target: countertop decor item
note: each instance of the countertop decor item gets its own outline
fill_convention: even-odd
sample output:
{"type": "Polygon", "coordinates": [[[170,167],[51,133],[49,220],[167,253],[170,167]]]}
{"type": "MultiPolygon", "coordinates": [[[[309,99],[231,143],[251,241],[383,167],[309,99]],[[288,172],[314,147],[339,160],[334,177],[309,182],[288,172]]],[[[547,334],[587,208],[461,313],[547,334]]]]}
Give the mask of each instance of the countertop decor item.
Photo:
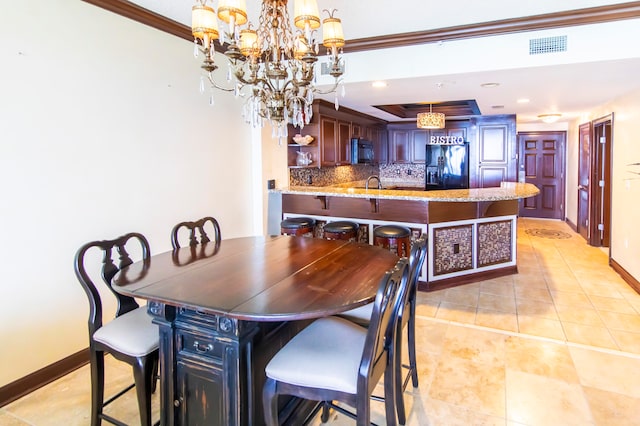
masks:
{"type": "Polygon", "coordinates": [[[296,144],[301,145],[307,145],[311,143],[314,139],[311,135],[307,135],[303,136],[299,134],[296,134],[293,138],[293,140],[296,144]]]}
{"type": "Polygon", "coordinates": [[[263,0],[257,26],[253,27],[248,21],[245,1],[219,0],[216,12],[207,0],[197,0],[192,9],[192,32],[195,41],[194,55],[203,52],[204,58],[201,67],[206,71],[201,80],[200,90],[203,94],[205,87],[204,79],[208,79],[211,87],[234,92],[236,96],[242,94],[246,99],[243,111],[244,120],[256,127],[262,127],[266,119],[271,123],[274,137],[286,138],[288,122],[300,128],[309,123],[312,115],[311,107],[315,93],[331,93],[336,91],[344,71],[344,61],[340,54],[345,43],[341,20],[333,16],[336,9],[325,10],[329,16],[321,21],[316,0],[294,0],[294,20],[290,24],[288,0],[263,0]],[[334,79],[334,85],[325,91],[317,89],[314,84],[314,66],[317,61],[320,41],[328,52],[329,73],[334,79]],[[213,73],[218,67],[214,62],[214,40],[227,47],[224,54],[229,62],[228,84],[223,87],[214,80],[213,73]],[[218,30],[218,20],[225,24],[226,28],[218,30]],[[317,35],[322,24],[322,39],[318,40],[317,35]]]}
{"type": "Polygon", "coordinates": [[[299,166],[307,166],[311,164],[312,162],[311,153],[309,152],[305,152],[297,151],[297,155],[296,164],[299,166]]]}

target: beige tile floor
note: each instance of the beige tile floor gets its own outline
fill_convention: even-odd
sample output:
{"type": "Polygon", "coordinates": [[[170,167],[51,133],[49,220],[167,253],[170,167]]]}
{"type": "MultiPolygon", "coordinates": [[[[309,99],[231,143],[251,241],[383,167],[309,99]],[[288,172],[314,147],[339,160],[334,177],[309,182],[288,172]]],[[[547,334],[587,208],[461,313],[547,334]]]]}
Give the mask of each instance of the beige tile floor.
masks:
{"type": "MultiPolygon", "coordinates": [[[[409,425],[501,425],[505,426],[542,425],[640,425],[640,297],[607,264],[607,252],[589,246],[563,222],[520,218],[518,225],[518,264],[519,274],[445,290],[419,294],[417,328],[420,387],[405,392],[409,425]],[[569,234],[569,239],[555,239],[532,236],[526,230],[545,229],[569,234]]],[[[86,366],[67,376],[0,409],[0,425],[14,426],[87,425],[89,410],[89,380],[86,366]]],[[[132,424],[138,423],[134,397],[131,391],[127,400],[120,401],[110,410],[132,424]]],[[[110,386],[129,381],[127,367],[113,361],[108,363],[110,386]]],[[[372,402],[373,420],[380,425],[385,424],[382,404],[372,402]]],[[[328,424],[337,426],[356,424],[352,419],[333,413],[328,424]]],[[[320,425],[316,418],[311,424],[320,425]]]]}

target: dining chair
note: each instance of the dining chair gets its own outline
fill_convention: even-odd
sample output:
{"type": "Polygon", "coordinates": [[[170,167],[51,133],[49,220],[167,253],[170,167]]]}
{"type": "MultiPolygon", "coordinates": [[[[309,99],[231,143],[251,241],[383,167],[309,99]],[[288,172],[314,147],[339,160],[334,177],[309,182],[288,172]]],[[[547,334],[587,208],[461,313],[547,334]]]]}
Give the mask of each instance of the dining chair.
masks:
{"type": "Polygon", "coordinates": [[[158,353],[159,331],[146,311],[146,306],[140,307],[134,298],[121,295],[114,290],[112,280],[116,273],[133,262],[127,250],[138,250],[136,242],[139,244],[143,262],[148,265],[150,254],[149,243],[143,235],[138,233],[129,233],[112,240],[95,241],[84,244],[76,253],[74,264],[75,273],[88,298],[89,304],[89,315],[88,320],[91,386],[91,426],[98,426],[104,420],[117,425],[124,424],[103,411],[105,407],[135,386],[141,426],[151,425],[151,395],[155,390],[158,365],[158,353]],[[104,402],[104,353],[109,353],[116,359],[132,365],[134,382],[104,402]],[[115,317],[108,321],[103,320],[103,295],[112,294],[117,301],[115,317]],[[109,292],[100,291],[93,280],[99,273],[109,292]],[[102,265],[99,269],[97,260],[92,256],[93,252],[102,253],[102,265]],[[95,270],[87,267],[96,264],[95,270]],[[113,260],[117,256],[117,265],[113,260]]]}
{"type": "MultiPolygon", "coordinates": [[[[413,242],[411,246],[409,261],[409,269],[408,290],[404,295],[404,299],[401,303],[405,306],[401,312],[398,322],[395,357],[396,404],[398,415],[398,422],[403,426],[406,422],[406,415],[403,396],[410,378],[414,387],[418,387],[417,357],[416,350],[415,322],[416,300],[417,289],[420,273],[426,257],[427,249],[427,236],[424,232],[420,237],[413,242]],[[402,337],[405,326],[407,329],[408,365],[402,364],[402,337]],[[407,369],[406,375],[402,375],[402,368],[407,369]]],[[[361,307],[341,313],[340,316],[360,325],[367,327],[371,321],[373,304],[368,304],[361,307]]]]}
{"type": "Polygon", "coordinates": [[[208,216],[195,221],[186,221],[176,224],[171,231],[171,240],[173,249],[180,248],[180,231],[183,227],[189,230],[189,246],[196,246],[199,244],[204,244],[211,241],[205,229],[208,223],[210,223],[210,228],[213,229],[213,239],[217,247],[220,243],[221,239],[221,231],[218,222],[215,218],[208,216]],[[196,230],[199,233],[199,240],[196,234],[196,230]]]}
{"type": "Polygon", "coordinates": [[[263,390],[263,401],[266,426],[278,425],[278,395],[289,395],[315,401],[321,401],[322,421],[327,422],[330,407],[355,419],[358,426],[370,425],[370,397],[380,378],[384,376],[385,411],[386,425],[396,425],[394,366],[395,334],[397,329],[398,311],[402,306],[397,302],[400,292],[407,289],[408,271],[408,260],[402,257],[393,269],[383,276],[375,297],[369,327],[365,328],[343,318],[333,316],[317,319],[295,336],[270,360],[265,369],[267,378],[263,390]],[[355,408],[355,414],[338,405],[334,401],[341,402],[355,408]]]}

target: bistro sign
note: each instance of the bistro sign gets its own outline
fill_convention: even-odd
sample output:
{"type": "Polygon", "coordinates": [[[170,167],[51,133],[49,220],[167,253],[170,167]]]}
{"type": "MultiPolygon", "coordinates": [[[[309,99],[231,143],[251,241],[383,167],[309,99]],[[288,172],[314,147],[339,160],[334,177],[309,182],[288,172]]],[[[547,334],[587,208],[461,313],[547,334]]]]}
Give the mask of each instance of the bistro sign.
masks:
{"type": "Polygon", "coordinates": [[[465,141],[462,136],[447,136],[441,135],[439,136],[434,135],[430,136],[429,145],[463,145],[465,141]]]}

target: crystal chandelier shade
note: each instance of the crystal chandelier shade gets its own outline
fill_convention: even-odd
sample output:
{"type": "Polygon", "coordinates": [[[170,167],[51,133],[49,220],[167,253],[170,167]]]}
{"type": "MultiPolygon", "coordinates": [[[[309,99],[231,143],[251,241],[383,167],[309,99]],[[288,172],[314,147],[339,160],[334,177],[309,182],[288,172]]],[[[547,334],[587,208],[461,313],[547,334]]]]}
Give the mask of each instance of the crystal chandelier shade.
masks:
{"type": "MultiPolygon", "coordinates": [[[[334,10],[326,11],[329,16],[322,21],[323,45],[327,48],[330,66],[330,74],[334,79],[334,84],[328,91],[321,91],[316,88],[314,71],[318,52],[317,30],[322,26],[316,0],[295,0],[293,26],[291,25],[286,0],[263,0],[257,29],[248,21],[245,0],[219,0],[217,12],[203,0],[199,0],[192,8],[192,32],[195,44],[194,54],[198,56],[201,51],[204,57],[201,67],[206,71],[200,85],[201,92],[205,90],[204,77],[209,81],[213,93],[213,88],[234,92],[236,96],[244,96],[243,116],[246,122],[261,128],[265,119],[271,123],[275,136],[281,138],[287,135],[287,123],[302,127],[309,123],[312,115],[311,108],[315,93],[334,93],[340,83],[344,68],[344,59],[340,56],[345,43],[340,19],[333,17],[334,10]],[[214,40],[227,45],[224,53],[229,62],[226,88],[214,80],[213,73],[218,67],[214,61],[214,40]],[[219,30],[218,19],[224,24],[225,30],[219,30]]],[[[213,94],[209,102],[213,104],[213,94]]]]}
{"type": "Polygon", "coordinates": [[[430,104],[430,112],[418,113],[417,116],[417,127],[423,129],[441,129],[445,128],[445,114],[441,113],[436,113],[432,112],[432,107],[430,104]]]}

